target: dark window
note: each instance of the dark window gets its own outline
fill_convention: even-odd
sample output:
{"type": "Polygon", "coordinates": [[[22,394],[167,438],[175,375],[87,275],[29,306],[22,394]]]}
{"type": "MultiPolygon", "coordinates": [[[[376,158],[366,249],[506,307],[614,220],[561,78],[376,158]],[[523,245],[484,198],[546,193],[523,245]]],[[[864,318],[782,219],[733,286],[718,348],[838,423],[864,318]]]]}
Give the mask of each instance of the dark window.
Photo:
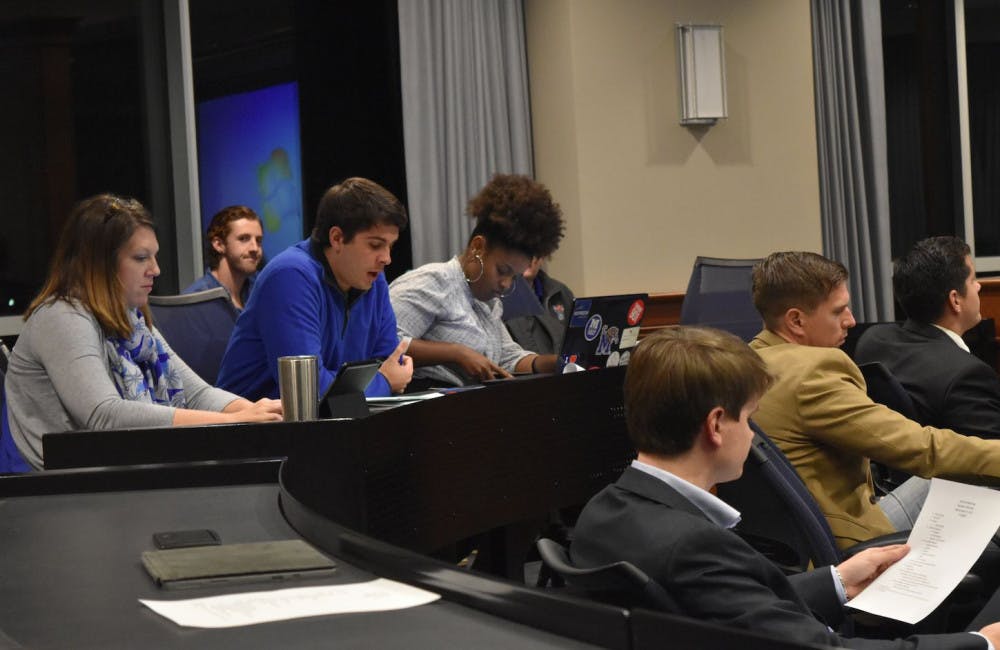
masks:
{"type": "Polygon", "coordinates": [[[0,9],[0,83],[5,89],[0,118],[4,153],[0,167],[0,192],[4,205],[0,235],[0,315],[19,314],[41,286],[60,228],[76,199],[104,191],[134,196],[147,203],[149,199],[145,113],[138,2],[101,3],[100,11],[84,2],[36,0],[23,3],[5,3],[0,9]]]}

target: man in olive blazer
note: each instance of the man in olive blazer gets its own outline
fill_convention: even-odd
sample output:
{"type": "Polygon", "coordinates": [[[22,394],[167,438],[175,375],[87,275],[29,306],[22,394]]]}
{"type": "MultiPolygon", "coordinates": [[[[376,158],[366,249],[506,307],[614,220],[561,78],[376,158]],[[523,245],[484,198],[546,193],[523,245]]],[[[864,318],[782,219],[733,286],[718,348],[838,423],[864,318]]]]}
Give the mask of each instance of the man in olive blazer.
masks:
{"type": "Polygon", "coordinates": [[[841,548],[898,529],[906,529],[919,511],[922,501],[904,505],[904,514],[887,517],[887,502],[880,503],[874,492],[869,458],[923,478],[936,476],[970,483],[1000,485],[1000,441],[967,437],[951,430],[924,427],[869,399],[864,380],[857,366],[839,348],[855,321],[850,311],[845,267],[814,253],[774,253],[753,269],[754,302],[764,319],[765,329],[751,343],[777,381],[762,399],[754,421],[781,447],[824,512],[841,548]]]}

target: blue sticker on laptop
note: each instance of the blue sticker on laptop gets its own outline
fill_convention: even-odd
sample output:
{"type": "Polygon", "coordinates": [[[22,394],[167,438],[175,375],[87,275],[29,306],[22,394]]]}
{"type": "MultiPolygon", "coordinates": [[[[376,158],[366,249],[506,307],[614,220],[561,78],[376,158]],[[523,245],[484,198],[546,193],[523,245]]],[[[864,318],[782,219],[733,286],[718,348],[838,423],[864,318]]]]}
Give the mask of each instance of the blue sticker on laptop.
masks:
{"type": "Polygon", "coordinates": [[[584,331],[584,337],[586,341],[593,341],[601,333],[602,329],[603,320],[600,314],[593,314],[587,322],[584,331]]]}
{"type": "Polygon", "coordinates": [[[574,301],[572,315],[570,320],[569,327],[582,327],[586,324],[592,301],[589,299],[578,299],[574,301]]]}

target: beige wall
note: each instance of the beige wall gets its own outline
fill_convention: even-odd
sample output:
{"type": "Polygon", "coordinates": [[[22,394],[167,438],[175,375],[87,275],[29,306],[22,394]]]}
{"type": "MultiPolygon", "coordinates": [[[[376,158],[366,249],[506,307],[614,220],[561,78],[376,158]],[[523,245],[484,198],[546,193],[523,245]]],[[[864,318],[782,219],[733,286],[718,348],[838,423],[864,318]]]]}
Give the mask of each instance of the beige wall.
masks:
{"type": "Polygon", "coordinates": [[[525,0],[536,177],[551,188],[567,219],[567,237],[549,267],[553,275],[568,283],[578,295],[647,291],[684,291],[695,255],[756,258],[776,249],[821,250],[809,3],[804,0],[525,0]],[[709,128],[679,126],[675,23],[718,23],[724,26],[729,119],[709,128]]]}

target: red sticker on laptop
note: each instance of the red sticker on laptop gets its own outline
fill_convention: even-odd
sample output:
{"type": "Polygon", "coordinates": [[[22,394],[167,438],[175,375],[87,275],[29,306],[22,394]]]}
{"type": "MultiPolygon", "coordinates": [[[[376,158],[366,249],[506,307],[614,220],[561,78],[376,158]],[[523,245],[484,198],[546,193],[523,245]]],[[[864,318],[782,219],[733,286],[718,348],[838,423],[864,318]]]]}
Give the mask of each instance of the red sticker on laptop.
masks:
{"type": "Polygon", "coordinates": [[[645,309],[644,302],[640,299],[636,299],[629,308],[627,314],[627,321],[630,326],[635,326],[643,317],[645,309]]]}

